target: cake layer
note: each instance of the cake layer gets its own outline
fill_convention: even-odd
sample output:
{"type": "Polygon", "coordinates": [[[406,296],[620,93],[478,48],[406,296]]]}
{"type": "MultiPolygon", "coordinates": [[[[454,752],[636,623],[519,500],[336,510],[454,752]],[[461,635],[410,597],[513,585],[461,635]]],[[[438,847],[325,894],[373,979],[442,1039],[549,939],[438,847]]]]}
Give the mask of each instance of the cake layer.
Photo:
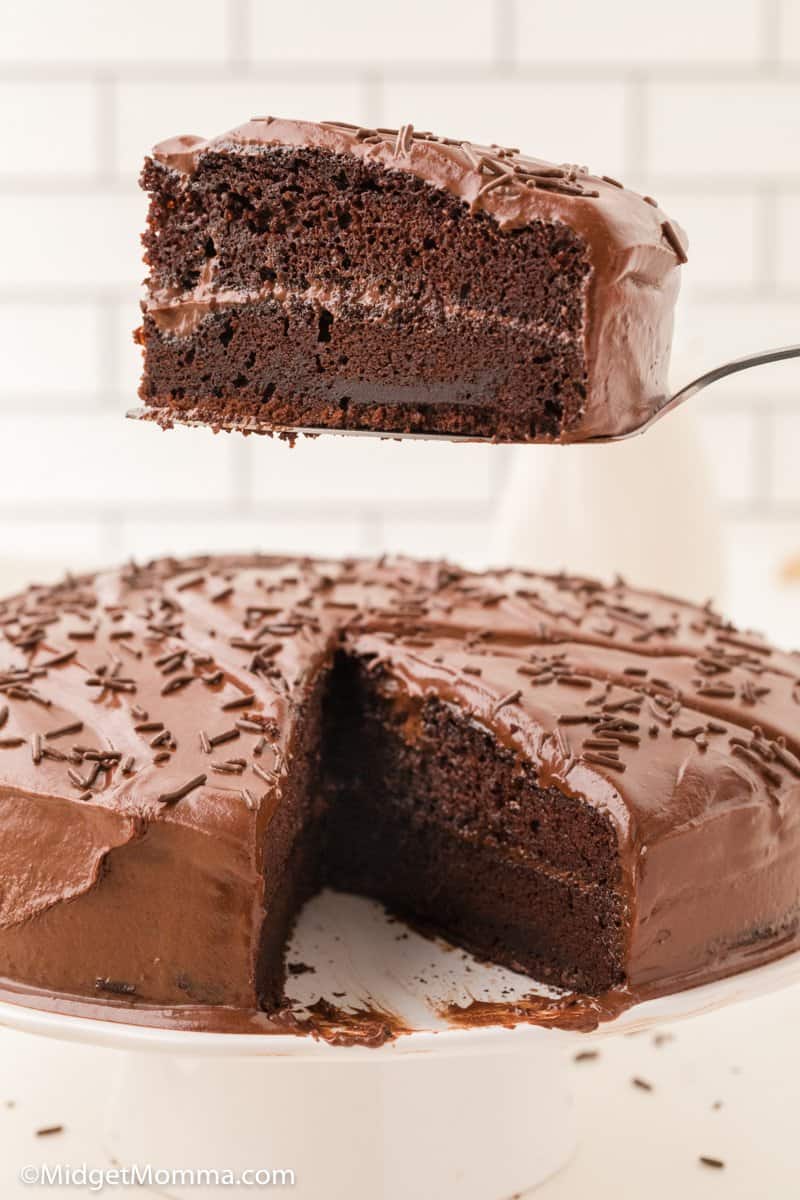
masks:
{"type": "Polygon", "coordinates": [[[620,939],[621,914],[613,898],[576,885],[533,865],[528,865],[460,839],[427,820],[410,818],[389,799],[381,806],[358,797],[335,805],[327,844],[332,886],[375,897],[417,926],[443,936],[475,953],[479,958],[510,966],[543,982],[595,994],[623,981],[624,973],[613,952],[620,939]]]}
{"type": "Polygon", "coordinates": [[[326,754],[328,784],[332,793],[328,814],[325,865],[332,885],[375,896],[397,911],[486,956],[552,983],[597,993],[623,979],[625,917],[616,831],[608,815],[554,788],[539,788],[534,770],[461,711],[432,697],[411,696],[384,663],[378,672],[343,657],[330,696],[326,754]]]}
{"type": "Polygon", "coordinates": [[[230,147],[201,154],[192,173],[191,187],[157,155],[145,165],[142,182],[153,197],[152,223],[143,239],[151,271],[152,311],[163,321],[188,292],[200,306],[212,299],[231,308],[261,294],[307,294],[323,306],[326,298],[364,295],[365,303],[389,309],[431,303],[446,307],[461,306],[529,323],[534,317],[576,335],[582,327],[581,282],[589,270],[583,240],[565,223],[542,219],[502,237],[488,213],[468,214],[459,198],[401,170],[386,171],[378,162],[324,149],[268,144],[258,153],[232,154],[230,147]]]}
{"type": "Polygon", "coordinates": [[[320,339],[321,317],[317,305],[300,299],[266,300],[207,315],[188,338],[161,330],[152,314],[145,317],[144,331],[147,359],[147,392],[153,397],[170,391],[172,414],[198,416],[212,424],[270,421],[271,425],[383,430],[400,426],[409,431],[497,437],[509,440],[558,435],[567,407],[576,413],[582,404],[583,387],[572,391],[571,380],[582,373],[580,351],[563,343],[554,354],[558,337],[549,330],[469,310],[447,312],[417,305],[376,318],[361,305],[347,305],[330,318],[324,340],[320,339]],[[530,355],[539,361],[535,381],[529,380],[530,355]]]}
{"type": "Polygon", "coordinates": [[[280,1000],[283,944],[301,901],[325,880],[370,893],[481,955],[594,991],[619,983],[647,994],[695,983],[776,956],[795,943],[800,915],[800,659],[732,627],[709,608],[576,577],[508,571],[472,575],[449,565],[401,560],[321,562],[252,556],[157,562],[31,589],[0,604],[0,976],[54,991],[165,1005],[275,1006],[280,1000]]]}
{"type": "Polygon", "coordinates": [[[165,424],[188,413],[211,424],[242,422],[265,431],[286,423],[391,431],[470,433],[505,441],[570,440],[627,431],[653,413],[665,397],[672,315],[685,239],[654,203],[580,167],[546,163],[509,148],[478,146],[411,130],[390,131],[262,118],[214,139],[176,138],[159,145],[146,162],[141,181],[150,194],[150,216],[144,240],[149,273],[144,325],[137,335],[146,357],[141,396],[165,424]]]}

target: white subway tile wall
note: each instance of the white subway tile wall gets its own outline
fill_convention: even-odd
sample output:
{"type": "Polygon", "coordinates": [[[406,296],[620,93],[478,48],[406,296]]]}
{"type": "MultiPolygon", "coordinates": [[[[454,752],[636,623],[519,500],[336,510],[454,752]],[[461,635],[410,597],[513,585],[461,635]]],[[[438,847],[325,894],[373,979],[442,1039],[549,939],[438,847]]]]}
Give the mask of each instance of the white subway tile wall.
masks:
{"type": "Polygon", "coordinates": [[[635,0],[619,0],[606,4],[588,4],[580,0],[561,0],[557,5],[548,0],[520,0],[518,6],[520,58],[523,62],[542,63],[651,67],[681,63],[708,65],[753,63],[758,60],[761,11],[759,0],[714,0],[699,4],[694,0],[671,0],[668,12],[655,14],[651,6],[635,0]]]}
{"type": "MultiPolygon", "coordinates": [[[[657,197],[689,232],[692,246],[681,298],[672,376],[678,384],[728,356],[797,340],[800,327],[800,15],[799,0],[674,0],[667,13],[635,0],[406,0],[402,5],[369,0],[309,1],[290,9],[267,0],[142,0],[133,9],[104,0],[7,0],[0,8],[0,118],[4,135],[0,174],[0,436],[5,453],[0,479],[0,562],[26,560],[49,569],[129,556],[230,547],[352,553],[399,550],[452,556],[476,565],[491,560],[508,477],[508,456],[488,448],[325,440],[289,447],[266,440],[188,431],[166,434],[121,419],[136,400],[140,356],[130,337],[138,318],[144,205],[135,181],[152,142],[178,132],[214,133],[263,112],[391,125],[406,120],[447,133],[514,144],[555,160],[585,162],[657,197]]],[[[723,520],[729,561],[728,608],[774,627],[790,641],[800,594],[779,584],[781,558],[800,550],[800,368],[792,363],[731,380],[702,400],[700,427],[723,520]]]]}
{"type": "Polygon", "coordinates": [[[269,113],[290,114],[301,119],[319,120],[321,112],[352,112],[358,117],[362,109],[363,86],[357,76],[344,80],[320,80],[315,73],[304,79],[283,79],[257,84],[218,77],[210,86],[206,79],[181,83],[172,80],[121,82],[116,90],[117,134],[115,148],[115,168],[123,178],[136,181],[144,154],[156,142],[165,137],[165,116],[172,122],[169,128],[209,136],[239,124],[250,116],[269,113]]]}
{"type": "Polygon", "coordinates": [[[797,100],[796,81],[760,77],[751,73],[742,79],[728,76],[720,81],[711,76],[698,82],[649,81],[646,86],[645,107],[648,134],[644,160],[646,170],[656,176],[698,177],[710,183],[729,184],[772,179],[777,183],[782,177],[797,175],[797,161],[790,149],[800,144],[800,105],[797,100]]]}
{"type": "Polygon", "coordinates": [[[780,0],[780,10],[778,31],[780,40],[779,54],[781,61],[790,64],[800,64],[800,7],[795,0],[780,0]]]}
{"type": "Polygon", "coordinates": [[[103,0],[69,0],[68,4],[55,0],[5,0],[0,11],[0,58],[16,67],[24,64],[56,66],[76,65],[87,70],[86,75],[97,74],[97,68],[114,70],[118,66],[170,63],[200,64],[224,62],[228,56],[227,33],[230,14],[225,3],[199,3],[194,0],[138,0],[134,8],[103,0]]]}
{"type": "Polygon", "coordinates": [[[776,240],[776,269],[778,286],[788,290],[797,289],[800,282],[800,213],[796,194],[777,197],[776,205],[777,215],[775,236],[776,240]]]}
{"type": "MultiPolygon", "coordinates": [[[[118,289],[123,293],[136,286],[143,273],[138,237],[131,234],[143,226],[145,205],[134,187],[76,185],[67,181],[56,191],[51,183],[40,191],[33,185],[8,190],[0,196],[0,228],[6,230],[2,248],[2,293],[22,291],[26,297],[57,294],[83,300],[88,289],[118,289]]],[[[70,136],[66,128],[61,136],[70,136]]]]}
{"type": "Polygon", "coordinates": [[[381,116],[391,126],[408,119],[419,127],[453,131],[453,136],[520,147],[530,146],[532,138],[539,156],[557,161],[602,162],[602,172],[616,176],[626,173],[626,87],[615,80],[586,82],[579,77],[567,81],[559,77],[541,81],[535,73],[523,79],[508,78],[503,67],[481,76],[471,67],[472,81],[459,84],[452,74],[418,78],[413,81],[400,76],[388,78],[381,90],[381,116]]]}
{"type": "Polygon", "coordinates": [[[251,48],[253,61],[266,64],[299,63],[358,65],[372,68],[400,64],[492,64],[493,58],[494,13],[491,3],[464,4],[462,0],[405,0],[402,5],[366,3],[332,4],[327,0],[303,0],[301,21],[294,7],[258,1],[252,5],[251,48]]]}
{"type": "Polygon", "coordinates": [[[0,82],[0,111],[3,115],[4,160],[0,166],[2,180],[44,180],[65,181],[84,180],[94,175],[97,156],[97,107],[96,86],[90,81],[49,82],[16,80],[0,82]],[[57,136],[56,124],[70,130],[70,136],[57,136]]]}
{"type": "Polygon", "coordinates": [[[772,495],[777,505],[789,507],[800,503],[800,412],[790,414],[782,414],[777,416],[774,423],[774,450],[775,462],[772,483],[772,495]]]}

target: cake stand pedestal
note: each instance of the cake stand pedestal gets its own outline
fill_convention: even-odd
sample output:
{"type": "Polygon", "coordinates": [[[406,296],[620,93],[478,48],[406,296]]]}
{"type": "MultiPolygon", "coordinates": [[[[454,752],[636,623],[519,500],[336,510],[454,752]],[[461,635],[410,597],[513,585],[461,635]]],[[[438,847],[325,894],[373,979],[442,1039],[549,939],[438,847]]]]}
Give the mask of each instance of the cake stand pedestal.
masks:
{"type": "MultiPolygon", "coordinates": [[[[585,1034],[521,1024],[514,1029],[451,1026],[442,1016],[443,1008],[476,1000],[511,1001],[531,992],[531,981],[421,937],[390,920],[378,906],[354,897],[325,893],[305,908],[288,956],[314,968],[290,979],[295,1002],[308,1005],[321,995],[334,998],[342,1011],[369,1008],[398,1015],[409,1032],[378,1048],[330,1044],[305,1035],[184,1032],[47,1012],[19,1002],[0,1001],[0,1026],[122,1050],[109,1096],[104,1133],[105,1149],[119,1166],[170,1170],[230,1172],[244,1183],[229,1194],[253,1195],[295,1178],[289,1194],[307,1200],[502,1200],[529,1193],[567,1162],[576,1144],[570,1095],[569,1057],[587,1044],[585,1034]],[[267,1184],[266,1171],[282,1172],[267,1184]]],[[[775,962],[717,982],[638,1005],[598,1028],[592,1038],[632,1033],[773,991],[800,980],[800,951],[775,962]]],[[[197,1200],[223,1195],[213,1176],[167,1180],[154,1176],[155,1194],[197,1200]]]]}
{"type": "MultiPolygon", "coordinates": [[[[577,1144],[561,1043],[546,1035],[521,1053],[513,1045],[476,1054],[464,1052],[372,1057],[366,1049],[356,1058],[216,1058],[128,1053],[120,1072],[105,1131],[106,1150],[119,1163],[228,1168],[236,1172],[283,1169],[295,1173],[291,1195],[310,1200],[434,1200],[497,1200],[526,1192],[565,1165],[577,1144]]],[[[220,1196],[219,1188],[168,1186],[167,1192],[180,1197],[220,1196]]]]}

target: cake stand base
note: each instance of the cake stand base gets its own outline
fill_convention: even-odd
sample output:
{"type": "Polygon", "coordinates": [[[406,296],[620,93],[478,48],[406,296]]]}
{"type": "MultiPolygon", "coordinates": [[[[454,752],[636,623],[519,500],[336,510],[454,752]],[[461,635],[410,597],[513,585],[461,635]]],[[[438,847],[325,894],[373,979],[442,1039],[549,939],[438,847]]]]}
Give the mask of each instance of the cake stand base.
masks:
{"type": "MultiPolygon", "coordinates": [[[[136,1025],[35,1006],[37,997],[0,989],[0,1026],[119,1051],[116,1079],[112,1074],[104,1135],[105,1147],[120,1166],[188,1172],[183,1182],[156,1177],[148,1194],[199,1200],[223,1195],[212,1177],[206,1184],[188,1174],[204,1168],[239,1175],[246,1170],[295,1172],[288,1194],[307,1200],[501,1200],[527,1194],[567,1163],[576,1142],[570,1098],[570,1056],[587,1045],[585,1033],[517,1023],[515,1029],[450,1022],[441,1014],[483,1001],[504,1006],[531,992],[532,981],[402,929],[368,900],[325,892],[306,905],[292,944],[290,960],[314,965],[314,970],[292,975],[293,1003],[308,1007],[324,996],[335,997],[343,1011],[391,1013],[409,1032],[379,1047],[331,1043],[293,1033],[236,1033],[188,1031],[167,1025],[136,1025]]],[[[705,985],[640,1003],[600,1025],[594,1036],[602,1039],[646,1030],[796,984],[800,978],[800,951],[705,985]]],[[[253,1196],[292,1178],[286,1174],[270,1183],[253,1176],[224,1193],[253,1196]]]]}
{"type": "MultiPolygon", "coordinates": [[[[240,1174],[246,1170],[294,1171],[291,1195],[308,1200],[439,1200],[503,1200],[529,1192],[568,1162],[576,1143],[563,1043],[543,1036],[532,1046],[478,1054],[421,1055],[390,1060],[366,1057],[346,1062],[268,1058],[231,1059],[128,1053],[123,1057],[106,1125],[106,1149],[121,1166],[150,1164],[152,1168],[214,1168],[240,1174]]],[[[219,1187],[178,1183],[163,1186],[166,1195],[196,1199],[221,1195],[219,1187]]]]}

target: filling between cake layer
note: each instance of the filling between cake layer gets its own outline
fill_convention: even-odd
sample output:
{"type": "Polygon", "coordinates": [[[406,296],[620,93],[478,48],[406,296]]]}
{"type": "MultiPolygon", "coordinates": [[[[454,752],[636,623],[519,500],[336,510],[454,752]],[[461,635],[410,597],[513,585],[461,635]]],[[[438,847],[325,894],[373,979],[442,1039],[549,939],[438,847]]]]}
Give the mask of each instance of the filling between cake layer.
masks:
{"type": "Polygon", "coordinates": [[[517,968],[551,983],[597,993],[622,979],[625,919],[615,830],[603,814],[553,788],[539,788],[533,767],[496,743],[490,732],[436,698],[412,699],[389,677],[370,670],[360,659],[341,655],[334,668],[323,716],[322,776],[327,810],[322,824],[321,881],[380,899],[396,912],[471,949],[480,956],[517,968]]]}
{"type": "Polygon", "coordinates": [[[329,152],[271,147],[204,154],[194,175],[187,177],[150,162],[142,180],[152,193],[150,228],[145,240],[152,277],[143,333],[146,369],[141,395],[150,405],[192,410],[207,420],[407,429],[411,428],[512,437],[555,436],[578,420],[585,402],[584,296],[589,270],[583,241],[563,223],[544,221],[503,233],[489,215],[470,212],[460,200],[405,173],[329,152]]]}

